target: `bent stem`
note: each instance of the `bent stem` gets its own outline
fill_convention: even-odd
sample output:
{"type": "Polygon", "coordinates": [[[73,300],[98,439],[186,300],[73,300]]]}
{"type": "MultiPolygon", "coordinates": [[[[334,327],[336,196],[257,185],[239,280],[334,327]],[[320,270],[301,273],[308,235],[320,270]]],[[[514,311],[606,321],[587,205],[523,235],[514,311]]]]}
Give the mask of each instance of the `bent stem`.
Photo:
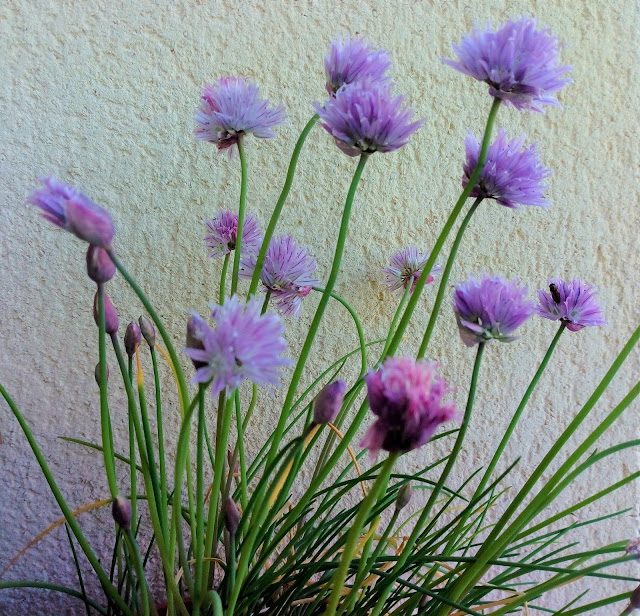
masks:
{"type": "Polygon", "coordinates": [[[319,117],[316,113],[308,122],[305,126],[296,143],[289,165],[284,185],[273,212],[268,225],[255,266],[248,295],[250,296],[255,294],[257,289],[266,254],[270,241],[273,236],[279,218],[292,184],[295,173],[298,160],[307,136],[319,119],[319,117]]]}

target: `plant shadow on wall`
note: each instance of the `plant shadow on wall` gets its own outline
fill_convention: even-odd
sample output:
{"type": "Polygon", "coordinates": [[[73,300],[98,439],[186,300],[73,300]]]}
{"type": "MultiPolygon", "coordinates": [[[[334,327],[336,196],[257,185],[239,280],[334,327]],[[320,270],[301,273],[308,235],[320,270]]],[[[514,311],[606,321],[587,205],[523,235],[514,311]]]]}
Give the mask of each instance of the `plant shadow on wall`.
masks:
{"type": "Polygon", "coordinates": [[[79,598],[88,614],[121,615],[357,614],[407,616],[417,613],[432,616],[550,612],[547,596],[581,578],[620,589],[616,595],[591,601],[581,593],[556,613],[571,616],[611,608],[626,614],[640,604],[640,595],[628,592],[639,580],[617,573],[616,566],[639,555],[638,542],[577,547],[581,529],[625,512],[590,519],[588,506],[639,478],[637,472],[552,514],[549,506],[586,470],[605,466],[611,455],[640,445],[634,439],[603,450],[592,449],[640,392],[639,382],[576,447],[567,443],[585,421],[640,338],[640,328],[634,332],[588,400],[518,490],[507,490],[516,459],[500,476],[495,472],[526,406],[563,336],[605,323],[594,288],[583,281],[552,279],[534,302],[519,281],[485,273],[456,284],[450,298],[449,276],[464,232],[478,207],[549,206],[545,196],[549,174],[536,147],[494,128],[499,111],[539,111],[558,104],[555,94],[567,84],[569,67],[558,64],[558,41],[531,19],[519,19],[494,30],[475,30],[453,47],[457,60],[444,60],[450,67],[489,85],[488,117],[480,139],[468,133],[461,192],[430,252],[411,245],[392,255],[381,279],[397,297],[397,308],[383,340],[368,340],[355,310],[334,292],[359,182],[370,156],[400,150],[421,125],[401,95],[394,94],[388,54],[357,38],[337,38],[325,58],[327,101],[318,104],[295,145],[284,186],[264,232],[257,218],[246,211],[248,166],[245,139],[274,137],[285,111],[262,98],[256,85],[240,77],[225,77],[205,88],[195,118],[197,139],[212,143],[242,170],[238,212],[222,211],[206,223],[206,245],[212,258],[223,260],[219,292],[209,320],[193,312],[186,324],[186,347],[180,355],[149,299],[116,255],[112,217],[78,190],[47,177],[29,199],[49,221],[88,242],[87,273],[97,286],[93,310],[98,336],[101,443],[66,440],[101,453],[110,497],[72,512],[59,489],[25,419],[3,386],[0,392],[24,432],[62,513],[67,531],[78,574],[78,589],[34,581],[0,581],[0,590],[21,587],[53,590],[79,598]],[[459,485],[450,482],[470,424],[485,351],[499,352],[499,343],[515,341],[518,327],[535,315],[555,322],[549,346],[489,460],[459,485]],[[275,234],[305,141],[319,122],[343,153],[354,158],[354,175],[344,203],[333,259],[327,280],[317,279],[315,258],[291,236],[275,234]],[[425,359],[445,295],[456,318],[462,342],[476,353],[464,410],[457,409],[436,363],[425,359]],[[357,329],[359,345],[331,361],[304,392],[297,391],[328,303],[341,303],[345,321],[339,327],[357,329]],[[286,380],[286,392],[276,425],[253,460],[246,454],[244,438],[259,400],[286,380]],[[115,522],[111,563],[99,560],[79,525],[85,510],[110,504],[115,522]],[[147,315],[127,325],[122,349],[118,314],[105,289],[117,270],[137,295],[147,315]],[[399,354],[401,342],[427,284],[438,289],[416,357],[399,354]],[[288,357],[284,323],[299,315],[305,297],[314,292],[320,298],[297,359],[288,357]],[[397,458],[438,439],[447,444],[447,454],[411,476],[396,471],[397,458]],[[176,450],[167,455],[163,430],[163,393],[177,387],[182,422],[176,450]],[[127,392],[128,448],[115,447],[109,394],[121,386],[127,392]],[[151,553],[162,563],[164,593],[152,597],[145,569],[151,553]],[[88,596],[80,562],[84,554],[105,594],[102,598],[88,596]],[[358,377],[348,383],[340,377],[349,360],[360,364],[358,377]],[[411,493],[423,489],[427,505],[411,513],[411,493]],[[436,262],[450,234],[455,237],[444,266],[436,262]],[[161,383],[159,362],[168,363],[175,380],[161,383]],[[317,459],[310,479],[300,471],[312,452],[317,459]],[[182,367],[187,356],[196,370],[190,387],[182,367]],[[361,443],[354,439],[363,424],[370,424],[361,443]],[[236,443],[229,442],[232,425],[237,432],[236,443]]]}

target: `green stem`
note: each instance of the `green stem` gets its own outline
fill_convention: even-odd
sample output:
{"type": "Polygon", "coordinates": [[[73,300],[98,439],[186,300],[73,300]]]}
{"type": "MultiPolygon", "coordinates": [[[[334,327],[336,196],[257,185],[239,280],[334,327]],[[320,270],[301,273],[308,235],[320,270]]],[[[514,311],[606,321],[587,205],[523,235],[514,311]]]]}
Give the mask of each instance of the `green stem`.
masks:
{"type": "MultiPolygon", "coordinates": [[[[137,520],[137,475],[136,452],[136,442],[134,422],[132,409],[129,406],[128,412],[129,459],[130,473],[130,491],[131,515],[134,525],[137,520]]],[[[132,384],[133,374],[133,358],[129,356],[128,363],[128,375],[123,375],[123,378],[128,378],[130,386],[132,384]]],[[[112,341],[116,335],[112,334],[112,341]]]]}
{"type": "Polygon", "coordinates": [[[219,304],[223,306],[225,298],[226,279],[230,258],[231,253],[227,253],[224,258],[221,274],[221,277],[219,291],[219,304]]]}
{"type": "Polygon", "coordinates": [[[478,347],[474,364],[464,417],[453,448],[448,458],[447,463],[436,485],[433,489],[426,505],[416,523],[408,540],[398,558],[395,565],[385,580],[385,586],[371,616],[378,616],[384,607],[385,602],[393,587],[393,582],[400,573],[421,533],[435,503],[453,468],[463,445],[464,439],[470,422],[484,348],[486,343],[480,342],[478,347]]]}
{"type": "Polygon", "coordinates": [[[114,451],[112,433],[111,420],[109,412],[107,388],[106,338],[105,325],[105,299],[104,285],[100,284],[98,288],[99,367],[100,410],[103,453],[105,468],[109,490],[112,498],[115,498],[119,494],[116,476],[114,451]]]}
{"type": "Polygon", "coordinates": [[[348,533],[345,545],[339,565],[333,576],[331,583],[332,590],[324,616],[335,616],[338,605],[354,552],[357,546],[363,526],[370,511],[377,501],[382,487],[388,482],[393,466],[400,454],[395,452],[390,454],[381,469],[377,478],[366,497],[359,507],[358,512],[348,533]]]}
{"type": "MultiPolygon", "coordinates": [[[[134,616],[111,582],[108,575],[103,569],[100,562],[91,548],[72,512],[59,489],[51,472],[37,444],[32,432],[18,408],[4,387],[0,383],[0,393],[6,401],[21,427],[44,475],[50,490],[76,539],[96,574],[106,594],[122,611],[127,616],[134,616]]],[[[0,582],[1,589],[4,583],[0,582]]]]}
{"type": "Polygon", "coordinates": [[[428,260],[412,294],[401,320],[387,351],[387,355],[394,355],[400,344],[416,307],[423,289],[444,243],[448,236],[467,199],[470,195],[479,178],[485,163],[492,131],[500,104],[500,99],[494,98],[487,121],[478,161],[473,172],[447,220],[431,252],[428,260]]]}
{"type": "Polygon", "coordinates": [[[60,585],[36,581],[21,581],[0,581],[0,590],[19,588],[26,588],[43,589],[62,593],[80,599],[97,611],[100,614],[106,616],[107,612],[99,603],[85,596],[80,592],[74,589],[60,585]]]}
{"type": "MultiPolygon", "coordinates": [[[[142,564],[142,560],[136,540],[131,530],[127,530],[125,534],[130,553],[132,554],[140,588],[142,600],[142,612],[143,616],[150,616],[150,602],[153,606],[153,613],[157,616],[157,612],[154,605],[149,598],[149,592],[142,564]]],[[[132,588],[132,593],[135,593],[135,588],[132,588]]]]}
{"type": "MultiPolygon", "coordinates": [[[[195,589],[201,588],[203,576],[204,543],[205,539],[204,534],[204,451],[205,447],[204,436],[206,427],[205,420],[205,388],[201,383],[198,392],[198,415],[197,438],[196,479],[196,535],[193,539],[195,546],[195,589]]],[[[201,603],[205,596],[197,593],[194,599],[194,616],[199,613],[201,603]]]]}
{"type": "Polygon", "coordinates": [[[239,136],[237,143],[241,168],[241,183],[236,243],[234,251],[234,255],[231,286],[231,297],[235,294],[237,290],[242,244],[242,238],[246,206],[247,180],[247,169],[245,152],[244,148],[243,137],[239,136]]]}
{"type": "Polygon", "coordinates": [[[164,509],[168,503],[168,494],[165,451],[163,429],[163,421],[161,399],[161,388],[156,354],[155,349],[151,346],[150,351],[152,360],[154,376],[156,403],[157,429],[158,447],[158,452],[160,471],[161,500],[164,509]]]}
{"type": "Polygon", "coordinates": [[[381,354],[380,361],[385,358],[399,319],[411,293],[411,289],[413,281],[410,282],[404,291],[399,304],[395,312],[391,323],[389,329],[383,350],[381,354]]]}
{"type": "Polygon", "coordinates": [[[285,202],[291,188],[295,173],[298,160],[308,134],[319,119],[319,115],[314,115],[305,126],[296,143],[289,165],[284,185],[268,224],[258,257],[250,284],[249,295],[253,295],[256,293],[267,250],[274,233],[279,218],[285,202]]]}
{"type": "Polygon", "coordinates": [[[437,294],[427,327],[419,350],[417,356],[422,359],[425,355],[444,297],[448,289],[448,282],[458,249],[465,231],[473,215],[480,204],[485,197],[478,197],[474,202],[463,219],[455,238],[441,278],[437,294]]]}
{"type": "Polygon", "coordinates": [[[271,295],[271,290],[267,289],[266,292],[261,311],[261,314],[265,314],[267,310],[271,295]]]}

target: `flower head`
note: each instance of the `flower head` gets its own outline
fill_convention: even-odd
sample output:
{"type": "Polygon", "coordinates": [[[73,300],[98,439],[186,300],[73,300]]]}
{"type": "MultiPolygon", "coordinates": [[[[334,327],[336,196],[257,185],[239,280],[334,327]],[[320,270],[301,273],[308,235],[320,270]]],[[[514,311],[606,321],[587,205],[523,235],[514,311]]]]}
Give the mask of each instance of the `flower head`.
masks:
{"type": "Polygon", "coordinates": [[[421,446],[431,438],[439,425],[454,418],[457,411],[453,402],[444,402],[443,397],[450,391],[443,378],[436,374],[436,363],[406,357],[400,358],[390,357],[375,371],[369,371],[365,378],[367,387],[367,396],[371,410],[378,418],[368,430],[361,445],[367,447],[374,457],[381,449],[391,452],[406,452],[421,446]]]}
{"type": "MultiPolygon", "coordinates": [[[[548,187],[544,180],[551,175],[551,170],[544,168],[535,144],[523,148],[525,141],[525,134],[509,141],[505,129],[500,129],[497,138],[489,147],[485,164],[481,172],[478,182],[469,196],[493,199],[504,206],[517,209],[518,205],[547,207],[550,202],[543,197],[548,187]]],[[[465,139],[466,153],[466,162],[463,168],[462,185],[466,186],[477,164],[481,146],[470,131],[465,139]]]]}
{"type": "Polygon", "coordinates": [[[537,308],[538,314],[544,318],[552,320],[560,320],[566,324],[568,330],[575,332],[589,326],[597,326],[606,324],[605,318],[596,296],[597,292],[594,287],[578,279],[568,282],[558,279],[551,279],[549,283],[550,292],[538,290],[539,304],[537,308]]]}
{"type": "Polygon", "coordinates": [[[283,106],[269,107],[268,99],[261,98],[259,88],[255,83],[245,81],[243,77],[222,77],[218,82],[204,87],[200,105],[195,115],[195,133],[196,139],[215,143],[219,151],[233,147],[242,135],[251,134],[259,138],[272,138],[276,135],[272,129],[284,121],[285,115],[283,106]]]}
{"type": "Polygon", "coordinates": [[[100,246],[90,245],[87,251],[86,255],[87,271],[89,278],[98,284],[106,283],[114,277],[116,270],[115,265],[110,258],[106,250],[100,246]]]}
{"type": "Polygon", "coordinates": [[[262,302],[257,299],[252,299],[246,304],[241,302],[236,295],[226,299],[222,306],[213,306],[212,317],[216,324],[216,328],[211,328],[205,320],[194,314],[191,320],[191,343],[185,350],[186,354],[199,365],[194,378],[194,382],[205,383],[212,379],[212,393],[214,397],[225,389],[229,393],[239,386],[245,379],[259,385],[278,385],[282,367],[290,365],[290,361],[280,355],[287,349],[287,343],[283,336],[284,328],[279,317],[273,313],[261,314],[262,302]]]}
{"type": "Polygon", "coordinates": [[[43,218],[72,233],[81,239],[99,247],[109,247],[115,234],[115,230],[112,218],[107,211],[100,207],[74,187],[59,183],[54,177],[40,178],[42,187],[34,191],[26,202],[41,209],[43,218]]]}
{"type": "Polygon", "coordinates": [[[331,42],[329,51],[325,56],[324,62],[326,79],[326,88],[329,94],[334,94],[341,86],[365,79],[371,82],[388,83],[389,78],[386,74],[392,65],[387,51],[374,48],[362,38],[339,37],[331,42]]]}
{"type": "MultiPolygon", "coordinates": [[[[266,291],[270,293],[277,306],[285,316],[294,315],[297,319],[299,315],[302,298],[306,297],[319,281],[313,276],[317,266],[316,260],[308,253],[308,249],[297,242],[290,236],[283,234],[277,238],[272,239],[267,250],[261,274],[261,280],[266,291]]],[[[243,259],[240,277],[250,278],[255,268],[256,261],[255,257],[243,259]]]]}
{"type": "MultiPolygon", "coordinates": [[[[205,237],[205,244],[210,251],[209,256],[213,258],[224,256],[231,253],[236,248],[238,221],[238,215],[228,210],[222,210],[211,219],[204,221],[209,232],[205,237]]],[[[263,238],[257,219],[252,214],[247,214],[243,223],[241,254],[246,255],[257,255],[263,238]]]]}
{"type": "MultiPolygon", "coordinates": [[[[393,254],[390,258],[390,264],[382,269],[384,276],[382,283],[387,285],[393,291],[411,286],[411,293],[415,288],[417,281],[420,277],[430,255],[428,252],[424,253],[416,246],[409,246],[393,254]]],[[[433,282],[438,274],[442,271],[442,267],[436,263],[432,268],[426,282],[427,284],[433,282]]]]}
{"type": "Polygon", "coordinates": [[[462,340],[466,346],[471,347],[481,342],[496,340],[509,343],[517,338],[511,334],[535,312],[535,303],[526,299],[528,288],[518,286],[518,280],[510,282],[500,277],[490,277],[484,273],[480,281],[470,276],[467,282],[456,284],[453,299],[453,306],[462,340]]]}
{"type": "Polygon", "coordinates": [[[313,418],[313,424],[318,425],[334,422],[333,421],[339,412],[346,392],[346,385],[345,381],[338,379],[328,384],[321,390],[316,398],[314,405],[313,418]]]}
{"type": "Polygon", "coordinates": [[[537,30],[535,19],[523,18],[516,21],[510,20],[495,32],[489,23],[485,31],[477,27],[458,44],[452,46],[458,60],[443,60],[448,66],[489,85],[489,94],[520,110],[543,111],[542,105],[560,105],[554,94],[572,81],[563,75],[572,67],[558,64],[559,45],[557,39],[547,30],[537,30]]]}
{"type": "Polygon", "coordinates": [[[349,156],[355,156],[377,152],[390,152],[407,144],[411,135],[423,124],[423,120],[412,122],[413,110],[405,105],[403,95],[392,96],[390,88],[386,85],[367,81],[359,81],[342,87],[324,105],[314,104],[316,110],[322,121],[322,125],[335,140],[338,147],[349,156]]]}

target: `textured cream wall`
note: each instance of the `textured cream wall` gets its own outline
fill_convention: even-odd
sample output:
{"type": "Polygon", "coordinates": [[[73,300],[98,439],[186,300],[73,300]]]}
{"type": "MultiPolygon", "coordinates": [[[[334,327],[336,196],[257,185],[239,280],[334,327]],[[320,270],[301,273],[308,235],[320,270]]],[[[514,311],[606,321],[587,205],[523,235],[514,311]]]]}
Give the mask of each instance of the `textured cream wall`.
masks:
{"type": "MultiPolygon", "coordinates": [[[[206,259],[201,220],[221,207],[236,207],[239,167],[192,138],[192,116],[202,84],[223,74],[240,73],[261,82],[264,94],[285,104],[290,119],[274,140],[250,144],[249,208],[266,219],[276,199],[295,138],[312,111],[310,101],[323,98],[322,58],[328,41],[337,33],[363,34],[392,53],[398,90],[407,93],[425,125],[401,152],[373,157],[359,191],[338,289],[361,313],[370,340],[383,334],[397,299],[379,289],[378,274],[390,252],[410,241],[430,247],[459,189],[464,137],[468,127],[480,132],[491,102],[484,87],[442,65],[438,59],[478,20],[500,21],[523,13],[537,16],[567,43],[562,59],[574,65],[574,84],[560,94],[565,110],[550,109],[545,117],[502,108],[498,121],[514,135],[523,131],[543,146],[545,163],[553,169],[549,211],[532,208],[517,213],[487,202],[473,220],[452,275],[453,282],[481,269],[521,278],[535,288],[552,275],[585,277],[599,286],[609,326],[566,336],[520,427],[509,457],[524,456],[512,480],[518,486],[579,408],[640,319],[638,228],[638,4],[632,0],[515,0],[405,2],[388,0],[204,2],[80,2],[8,0],[0,4],[0,379],[24,411],[69,502],[76,507],[107,496],[99,458],[56,439],[59,434],[98,440],[98,398],[93,376],[96,331],[91,316],[93,288],[84,273],[84,246],[21,206],[39,174],[55,173],[60,180],[76,184],[112,212],[118,228],[116,248],[154,300],[176,339],[182,340],[185,310],[205,309],[215,290],[219,266],[206,259]]],[[[336,149],[324,132],[317,128],[310,138],[280,226],[311,246],[325,277],[334,245],[326,230],[335,228],[354,163],[336,149]]],[[[467,470],[485,462],[556,328],[549,321],[531,320],[518,343],[488,348],[464,466],[467,470]]],[[[4,405],[0,407],[0,569],[24,543],[59,515],[25,439],[4,405]]],[[[21,560],[9,576],[74,583],[73,567],[61,528],[21,560]]],[[[445,306],[432,349],[463,405],[473,356],[459,341],[451,311],[445,306]]],[[[39,592],[25,594],[0,592],[0,614],[82,613],[81,605],[39,592]]],[[[582,478],[567,497],[576,499],[638,469],[637,456],[628,452],[582,478]]],[[[314,369],[355,341],[351,326],[335,327],[339,309],[331,306],[316,347],[314,369]]],[[[637,523],[633,512],[578,536],[588,546],[633,536],[637,523]]],[[[637,350],[589,422],[592,427],[640,375],[637,350]]],[[[141,312],[120,277],[109,286],[124,323],[141,312]]],[[[616,493],[585,515],[637,506],[638,486],[616,493]]],[[[637,436],[637,403],[603,441],[609,444],[637,436]]],[[[108,514],[83,517],[100,551],[107,558],[108,514]]],[[[415,348],[434,293],[430,288],[416,315],[406,348],[415,348]]],[[[112,397],[117,441],[124,449],[125,419],[122,395],[112,397]]],[[[265,404],[255,421],[251,448],[273,424],[273,414],[265,404]]],[[[299,324],[291,323],[289,337],[294,350],[313,307],[308,299],[299,324]]],[[[428,447],[403,459],[405,468],[418,468],[434,455],[428,447]]]]}

